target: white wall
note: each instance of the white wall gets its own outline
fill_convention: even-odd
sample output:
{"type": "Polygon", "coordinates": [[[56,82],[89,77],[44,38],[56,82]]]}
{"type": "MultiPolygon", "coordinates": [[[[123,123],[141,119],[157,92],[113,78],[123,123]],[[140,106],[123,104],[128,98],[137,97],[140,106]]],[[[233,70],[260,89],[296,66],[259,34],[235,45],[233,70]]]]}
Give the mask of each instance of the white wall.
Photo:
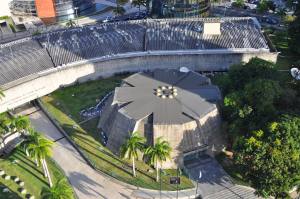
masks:
{"type": "Polygon", "coordinates": [[[10,16],[11,15],[9,7],[9,2],[11,2],[11,0],[1,0],[0,7],[0,16],[4,16],[6,15],[10,16]]]}
{"type": "Polygon", "coordinates": [[[143,70],[152,70],[156,68],[178,68],[184,66],[196,71],[227,70],[231,65],[243,62],[248,62],[252,57],[256,57],[275,62],[277,58],[277,53],[262,52],[254,53],[232,53],[228,52],[219,54],[206,52],[205,54],[198,54],[184,55],[176,54],[176,55],[169,53],[171,55],[144,55],[148,52],[144,52],[143,56],[121,57],[118,59],[109,59],[105,61],[97,61],[93,62],[89,61],[84,61],[76,63],[72,63],[62,67],[54,68],[48,70],[37,74],[33,74],[31,78],[29,77],[15,81],[11,85],[1,86],[5,96],[0,102],[0,113],[16,107],[50,93],[62,86],[70,85],[77,81],[82,82],[101,77],[105,77],[122,72],[135,72],[143,70]]]}

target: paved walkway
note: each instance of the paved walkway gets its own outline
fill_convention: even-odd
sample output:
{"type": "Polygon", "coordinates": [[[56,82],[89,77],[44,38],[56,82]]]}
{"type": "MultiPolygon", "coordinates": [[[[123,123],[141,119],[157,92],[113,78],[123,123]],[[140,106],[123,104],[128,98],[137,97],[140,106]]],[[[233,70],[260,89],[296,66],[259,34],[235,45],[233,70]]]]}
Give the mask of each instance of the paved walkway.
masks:
{"type": "MultiPolygon", "coordinates": [[[[166,191],[161,192],[153,190],[140,189],[136,189],[131,186],[127,187],[101,174],[90,167],[77,151],[58,130],[41,110],[37,110],[29,115],[31,122],[35,129],[43,133],[47,137],[55,142],[53,149],[53,158],[60,166],[64,171],[75,191],[79,199],[129,199],[133,198],[140,199],[157,199],[161,198],[168,199],[177,198],[177,192],[175,191],[170,192],[166,191]]],[[[251,188],[235,185],[231,182],[230,177],[226,173],[214,159],[202,157],[201,161],[192,162],[188,167],[188,173],[196,182],[199,175],[200,169],[202,173],[202,178],[199,180],[198,191],[206,199],[240,198],[247,199],[254,199],[258,198],[254,194],[254,190],[251,188]]],[[[179,199],[195,199],[196,188],[191,190],[179,191],[178,196],[179,199]]]]}
{"type": "Polygon", "coordinates": [[[204,199],[258,199],[258,197],[254,194],[255,190],[249,187],[235,185],[232,181],[230,177],[216,160],[207,155],[203,154],[200,158],[196,160],[190,161],[187,166],[186,164],[187,172],[192,179],[196,182],[198,181],[198,188],[197,193],[201,195],[204,199]],[[201,175],[199,174],[201,170],[201,175]]]}
{"type": "Polygon", "coordinates": [[[131,194],[134,191],[124,187],[111,181],[107,178],[101,175],[89,166],[76,150],[62,135],[42,112],[39,111],[34,113],[29,116],[32,123],[36,130],[40,131],[45,133],[45,136],[54,141],[57,140],[53,149],[53,158],[62,168],[66,174],[77,195],[79,199],[123,199],[121,198],[127,199],[132,198],[131,194]]]}
{"type": "MultiPolygon", "coordinates": [[[[34,128],[38,131],[42,132],[47,137],[55,142],[53,149],[53,158],[60,166],[64,171],[75,191],[79,199],[124,199],[122,198],[129,199],[133,198],[138,199],[157,199],[161,198],[170,199],[177,197],[177,193],[173,191],[172,192],[164,191],[161,194],[159,191],[142,189],[132,189],[115,182],[92,169],[80,155],[77,151],[57,129],[43,112],[39,110],[29,115],[29,117],[34,128]]],[[[192,190],[179,191],[178,198],[183,199],[194,199],[195,189],[190,189],[192,190]]]]}

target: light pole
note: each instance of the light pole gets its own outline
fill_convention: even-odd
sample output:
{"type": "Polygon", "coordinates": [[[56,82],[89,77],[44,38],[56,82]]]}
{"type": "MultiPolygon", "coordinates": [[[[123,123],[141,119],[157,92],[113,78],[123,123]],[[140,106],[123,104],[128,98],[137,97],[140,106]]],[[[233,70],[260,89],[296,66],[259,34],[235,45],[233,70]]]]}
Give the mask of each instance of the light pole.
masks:
{"type": "Polygon", "coordinates": [[[79,26],[78,21],[78,11],[79,7],[74,7],[75,13],[75,17],[77,22],[77,26],[79,26]]]}
{"type": "Polygon", "coordinates": [[[198,187],[199,181],[202,177],[202,173],[200,169],[199,174],[199,176],[197,180],[197,184],[195,196],[195,199],[197,198],[198,187]]]}

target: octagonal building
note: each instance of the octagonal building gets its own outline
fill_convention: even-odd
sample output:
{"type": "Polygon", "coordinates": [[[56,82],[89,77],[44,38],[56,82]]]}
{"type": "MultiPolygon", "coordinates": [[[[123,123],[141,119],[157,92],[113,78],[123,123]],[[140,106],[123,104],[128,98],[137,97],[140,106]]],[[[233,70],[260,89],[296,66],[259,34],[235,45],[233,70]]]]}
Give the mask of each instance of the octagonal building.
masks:
{"type": "Polygon", "coordinates": [[[195,158],[200,153],[220,150],[222,143],[222,136],[220,132],[220,118],[216,103],[221,99],[219,88],[211,84],[210,79],[195,72],[182,72],[172,69],[165,70],[155,70],[152,72],[143,72],[134,74],[124,79],[120,87],[115,88],[113,95],[108,99],[101,115],[98,127],[107,135],[107,147],[113,152],[118,154],[121,146],[126,140],[130,136],[130,132],[137,131],[147,139],[147,145],[153,145],[156,138],[160,137],[169,142],[172,148],[171,159],[166,162],[161,166],[164,168],[171,168],[182,167],[185,161],[195,158]]]}

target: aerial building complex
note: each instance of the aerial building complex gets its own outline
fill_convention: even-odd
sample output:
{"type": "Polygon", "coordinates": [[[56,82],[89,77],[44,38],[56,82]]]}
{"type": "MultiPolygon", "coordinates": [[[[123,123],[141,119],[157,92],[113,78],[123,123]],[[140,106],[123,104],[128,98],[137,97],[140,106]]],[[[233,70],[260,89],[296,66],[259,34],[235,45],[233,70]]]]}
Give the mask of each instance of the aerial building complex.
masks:
{"type": "Polygon", "coordinates": [[[277,58],[278,53],[272,49],[260,29],[259,24],[254,18],[224,18],[220,19],[202,18],[193,19],[180,19],[142,20],[102,24],[55,31],[6,43],[0,45],[0,85],[6,96],[0,103],[0,111],[11,109],[42,96],[52,92],[62,86],[85,81],[122,72],[134,72],[162,68],[178,68],[183,66],[195,71],[226,71],[231,65],[243,62],[248,62],[251,58],[256,57],[275,62],[277,58]]]}
{"type": "Polygon", "coordinates": [[[194,156],[201,152],[211,149],[213,144],[215,149],[220,145],[222,139],[219,130],[220,124],[220,120],[216,104],[221,98],[219,89],[215,86],[211,85],[209,78],[203,76],[194,72],[182,72],[172,69],[166,69],[164,70],[154,70],[153,72],[137,73],[123,80],[122,86],[116,88],[113,95],[109,98],[103,110],[103,114],[100,118],[99,127],[108,137],[107,146],[112,151],[118,154],[121,146],[129,137],[131,132],[136,131],[146,138],[148,145],[154,145],[156,138],[161,137],[169,142],[172,148],[171,159],[163,164],[163,168],[175,168],[178,166],[183,166],[184,157],[194,156]]]}

